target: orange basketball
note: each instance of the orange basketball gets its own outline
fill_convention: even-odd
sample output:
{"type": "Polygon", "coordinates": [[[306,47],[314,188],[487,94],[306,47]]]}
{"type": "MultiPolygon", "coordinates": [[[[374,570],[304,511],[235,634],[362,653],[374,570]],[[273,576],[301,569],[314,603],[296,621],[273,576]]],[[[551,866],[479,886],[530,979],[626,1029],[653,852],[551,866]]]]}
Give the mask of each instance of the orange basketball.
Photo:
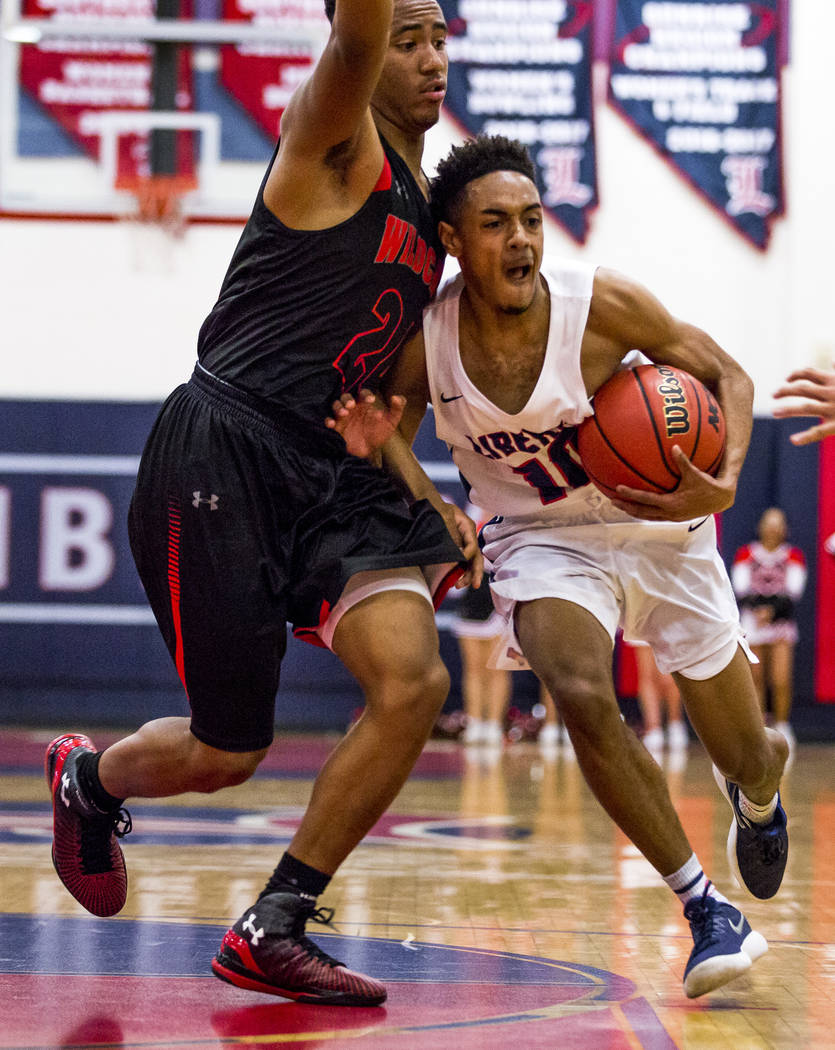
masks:
{"type": "Polygon", "coordinates": [[[673,446],[677,444],[697,468],[713,476],[719,467],[725,447],[725,421],[720,406],[707,388],[688,372],[665,365],[649,364],[617,372],[593,396],[594,415],[584,420],[578,428],[577,447],[583,466],[591,481],[607,496],[616,496],[616,486],[622,484],[645,491],[667,493],[675,490],[681,478],[672,453],[673,446]]]}

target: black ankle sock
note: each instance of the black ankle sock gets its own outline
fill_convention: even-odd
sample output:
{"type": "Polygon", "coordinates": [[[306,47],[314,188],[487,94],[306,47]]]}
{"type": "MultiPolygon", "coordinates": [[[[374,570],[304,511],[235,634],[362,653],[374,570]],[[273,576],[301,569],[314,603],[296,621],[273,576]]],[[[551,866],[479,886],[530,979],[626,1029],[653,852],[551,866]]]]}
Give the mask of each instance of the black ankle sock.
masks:
{"type": "Polygon", "coordinates": [[[79,785],[84,794],[96,808],[104,812],[108,813],[119,809],[124,801],[111,795],[103,788],[98,775],[98,766],[102,752],[96,752],[84,751],[78,758],[76,763],[79,785]]]}
{"type": "Polygon", "coordinates": [[[315,899],[322,893],[331,880],[331,876],[324,873],[308,865],[285,852],[263,891],[258,899],[268,894],[288,889],[310,898],[315,899]]]}

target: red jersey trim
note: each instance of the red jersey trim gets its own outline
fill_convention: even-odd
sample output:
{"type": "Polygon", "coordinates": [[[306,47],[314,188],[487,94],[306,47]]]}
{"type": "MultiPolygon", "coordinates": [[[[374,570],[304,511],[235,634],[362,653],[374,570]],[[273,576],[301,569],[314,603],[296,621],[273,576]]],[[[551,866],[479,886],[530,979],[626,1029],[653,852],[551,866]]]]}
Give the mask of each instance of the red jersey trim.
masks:
{"type": "Polygon", "coordinates": [[[464,574],[465,570],[459,565],[455,565],[449,571],[441,580],[432,596],[434,610],[438,611],[445,597],[452,588],[464,574]]]}
{"type": "Polygon", "coordinates": [[[331,606],[327,601],[323,601],[320,607],[319,620],[318,624],[314,627],[297,627],[293,628],[293,635],[298,639],[314,646],[327,649],[326,644],[322,640],[318,633],[323,627],[331,613],[331,606]]]}
{"type": "Polygon", "coordinates": [[[372,191],[373,192],[385,191],[390,189],[392,184],[392,173],[390,163],[388,158],[384,153],[384,163],[379,177],[372,191]]]}

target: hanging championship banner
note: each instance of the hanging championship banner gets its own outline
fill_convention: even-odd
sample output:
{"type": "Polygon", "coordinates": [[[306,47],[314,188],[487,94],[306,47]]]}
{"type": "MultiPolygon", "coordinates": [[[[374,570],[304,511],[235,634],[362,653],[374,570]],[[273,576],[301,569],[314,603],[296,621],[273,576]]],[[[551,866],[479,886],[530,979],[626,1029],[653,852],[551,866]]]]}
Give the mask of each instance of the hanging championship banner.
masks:
{"type": "Polygon", "coordinates": [[[779,123],[778,28],[780,0],[740,2],[733,0],[617,0],[615,30],[610,65],[609,97],[613,105],[733,227],[761,250],[767,246],[771,223],[783,210],[779,123]]]}
{"type": "Polygon", "coordinates": [[[592,0],[440,0],[449,28],[448,48],[450,63],[445,107],[470,135],[498,134],[522,141],[528,148],[538,172],[544,206],[578,243],[585,242],[591,210],[597,205],[596,175],[591,94],[592,0]]]}
{"type": "Polygon", "coordinates": [[[266,42],[229,45],[221,48],[220,79],[223,86],[250,115],[271,140],[278,139],[281,116],[295,90],[309,75],[319,49],[319,42],[328,27],[323,0],[223,0],[223,18],[232,21],[249,21],[267,30],[291,21],[294,26],[310,28],[310,43],[293,44],[270,42],[267,34],[266,42]]]}

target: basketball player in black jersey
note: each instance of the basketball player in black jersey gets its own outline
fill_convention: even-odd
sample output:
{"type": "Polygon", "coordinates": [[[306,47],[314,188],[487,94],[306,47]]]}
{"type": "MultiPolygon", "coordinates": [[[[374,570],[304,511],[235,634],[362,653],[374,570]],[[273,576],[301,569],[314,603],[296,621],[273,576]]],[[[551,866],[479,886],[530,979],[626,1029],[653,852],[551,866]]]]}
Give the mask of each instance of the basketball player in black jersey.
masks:
{"type": "MultiPolygon", "coordinates": [[[[287,621],[302,636],[333,649],[365,690],[365,713],[327,759],[301,825],[259,898],[227,933],[212,967],[219,977],[242,987],[312,1003],[370,1006],[386,1000],[385,986],[323,954],[304,934],[307,919],[330,919],[315,903],[338,867],[395,798],[420,753],[448,691],[448,674],[440,659],[433,606],[456,573],[465,583],[481,574],[473,523],[437,496],[408,504],[381,469],[347,453],[345,442],[322,423],[336,397],[367,399],[414,330],[441,277],[443,254],[427,204],[421,161],[424,133],[437,122],[446,84],[446,25],[436,0],[325,0],[332,30],[316,69],[291,100],[282,118],[281,137],[213,309],[200,331],[196,372],[164,405],[144,451],[129,519],[132,548],[146,592],[190,701],[191,717],[156,719],[101,753],[78,733],[58,737],[47,749],[47,777],[54,797],[54,859],[58,874],[75,898],[96,915],[115,915],[126,899],[127,877],[118,840],[130,827],[122,800],[219,789],[250,778],[270,746],[287,621]]],[[[395,401],[379,415],[384,425],[403,408],[395,401]]]]}

